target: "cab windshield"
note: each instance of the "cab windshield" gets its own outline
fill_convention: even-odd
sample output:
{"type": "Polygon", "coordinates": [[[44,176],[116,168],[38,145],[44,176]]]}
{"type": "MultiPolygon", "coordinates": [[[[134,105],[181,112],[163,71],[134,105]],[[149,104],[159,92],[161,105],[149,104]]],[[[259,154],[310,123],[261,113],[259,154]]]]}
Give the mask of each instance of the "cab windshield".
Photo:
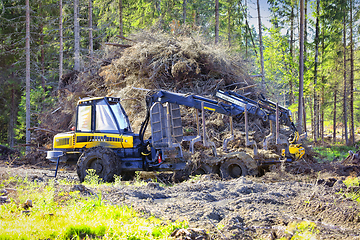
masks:
{"type": "Polygon", "coordinates": [[[131,131],[130,125],[126,116],[123,111],[123,110],[120,105],[120,103],[110,103],[110,108],[109,106],[106,102],[105,100],[101,100],[96,104],[96,108],[95,131],[97,132],[118,133],[119,131],[116,123],[116,119],[119,125],[120,131],[125,132],[131,131]],[[111,109],[114,114],[114,116],[111,112],[111,109]],[[115,119],[114,117],[115,114],[115,119]]]}

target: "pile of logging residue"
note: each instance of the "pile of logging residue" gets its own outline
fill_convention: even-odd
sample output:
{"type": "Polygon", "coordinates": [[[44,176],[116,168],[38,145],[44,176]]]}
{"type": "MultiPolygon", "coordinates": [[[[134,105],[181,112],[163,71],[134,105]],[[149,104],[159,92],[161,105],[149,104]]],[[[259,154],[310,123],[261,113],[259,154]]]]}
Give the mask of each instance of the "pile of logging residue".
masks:
{"type": "MultiPolygon", "coordinates": [[[[217,88],[236,91],[250,98],[257,99],[259,91],[248,74],[249,70],[245,60],[240,55],[230,54],[224,47],[206,44],[203,38],[187,34],[176,36],[160,32],[142,31],[129,37],[129,44],[118,44],[118,46],[104,46],[103,54],[96,59],[86,64],[82,72],[72,72],[64,75],[58,93],[58,105],[51,110],[43,113],[41,129],[49,129],[49,132],[38,131],[34,136],[37,141],[43,143],[47,148],[51,148],[51,136],[56,132],[68,131],[75,121],[74,116],[76,104],[79,98],[101,96],[109,96],[120,97],[124,108],[128,115],[134,131],[138,132],[141,124],[145,117],[145,97],[149,90],[160,89],[183,93],[193,93],[211,97],[217,88]]],[[[214,113],[206,113],[206,124],[208,137],[220,148],[224,139],[229,137],[229,117],[214,113]]],[[[251,135],[250,138],[260,143],[269,132],[269,123],[255,116],[250,116],[249,121],[251,135]]],[[[234,119],[234,124],[236,139],[229,147],[234,150],[245,147],[244,136],[244,120],[242,115],[234,119]]],[[[184,130],[185,134],[196,134],[195,110],[187,108],[182,108],[184,130]]],[[[288,132],[283,133],[288,136],[288,132]]]]}

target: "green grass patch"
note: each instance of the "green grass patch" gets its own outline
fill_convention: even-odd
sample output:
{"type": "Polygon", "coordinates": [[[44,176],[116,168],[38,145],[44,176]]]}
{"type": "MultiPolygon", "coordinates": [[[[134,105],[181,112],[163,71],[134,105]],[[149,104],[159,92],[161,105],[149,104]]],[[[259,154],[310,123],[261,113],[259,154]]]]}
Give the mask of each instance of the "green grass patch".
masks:
{"type": "MultiPolygon", "coordinates": [[[[178,228],[187,228],[187,222],[166,222],[158,218],[153,217],[145,218],[128,206],[110,205],[105,204],[101,197],[101,193],[97,193],[97,196],[86,197],[82,197],[78,191],[70,192],[55,192],[56,188],[53,181],[41,184],[28,182],[19,178],[6,179],[3,185],[7,186],[12,185],[16,182],[17,193],[10,197],[11,203],[0,205],[0,240],[3,239],[167,239],[172,232],[178,228]],[[32,199],[33,207],[25,211],[21,205],[27,200],[25,199],[32,199]]],[[[90,184],[95,185],[95,180],[90,184]]]]}
{"type": "Polygon", "coordinates": [[[282,240],[289,240],[287,239],[296,240],[303,240],[314,239],[318,239],[317,234],[318,236],[319,231],[317,228],[316,224],[313,222],[307,221],[303,221],[299,222],[295,221],[296,222],[290,222],[287,227],[285,231],[286,237],[283,237],[279,239],[282,240]]]}
{"type": "Polygon", "coordinates": [[[347,198],[357,202],[360,203],[360,191],[358,187],[360,186],[360,179],[357,177],[348,176],[344,181],[344,183],[349,189],[349,190],[345,192],[341,191],[340,193],[344,195],[347,198]]]}
{"type": "Polygon", "coordinates": [[[353,150],[351,151],[356,151],[354,147],[352,147],[341,145],[333,145],[335,146],[327,147],[314,147],[314,151],[317,152],[320,156],[315,158],[320,162],[333,161],[339,160],[340,161],[344,159],[349,155],[348,151],[353,150]]]}

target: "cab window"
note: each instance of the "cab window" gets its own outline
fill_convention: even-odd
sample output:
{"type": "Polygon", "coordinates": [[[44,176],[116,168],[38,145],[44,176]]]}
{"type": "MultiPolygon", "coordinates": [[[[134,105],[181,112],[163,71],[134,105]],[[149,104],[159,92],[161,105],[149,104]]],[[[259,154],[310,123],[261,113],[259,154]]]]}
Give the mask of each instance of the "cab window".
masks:
{"type": "Polygon", "coordinates": [[[101,132],[118,133],[119,131],[117,127],[116,121],[113,116],[108,105],[106,104],[105,100],[100,100],[96,105],[96,125],[95,130],[99,132],[101,132]]]}
{"type": "Polygon", "coordinates": [[[120,105],[120,103],[110,103],[110,106],[118,122],[120,129],[124,131],[125,132],[130,132],[132,131],[128,120],[126,116],[123,111],[123,110],[120,105]]]}
{"type": "Polygon", "coordinates": [[[90,132],[91,130],[91,106],[78,106],[78,114],[77,127],[77,131],[86,132],[90,132]]]}

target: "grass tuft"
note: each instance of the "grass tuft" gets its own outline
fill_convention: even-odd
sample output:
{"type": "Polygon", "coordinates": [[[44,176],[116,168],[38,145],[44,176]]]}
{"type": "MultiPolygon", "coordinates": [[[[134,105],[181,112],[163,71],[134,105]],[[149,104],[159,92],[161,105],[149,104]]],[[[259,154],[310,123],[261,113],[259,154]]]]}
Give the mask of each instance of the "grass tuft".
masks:
{"type": "Polygon", "coordinates": [[[302,221],[300,222],[296,221],[294,222],[290,222],[287,227],[285,232],[287,236],[279,239],[281,240],[285,240],[289,239],[296,240],[303,240],[318,239],[317,235],[319,232],[315,223],[314,222],[306,221],[302,221]]]}
{"type": "Polygon", "coordinates": [[[357,177],[348,176],[344,181],[344,183],[347,187],[349,189],[345,192],[341,191],[340,193],[344,195],[347,198],[357,202],[360,203],[360,192],[359,188],[360,184],[360,179],[357,177]]]}
{"type": "Polygon", "coordinates": [[[64,239],[74,239],[78,238],[82,239],[86,237],[95,238],[99,238],[105,235],[106,231],[106,227],[104,225],[92,227],[87,225],[78,225],[76,226],[70,226],[66,228],[64,235],[64,239]]]}

